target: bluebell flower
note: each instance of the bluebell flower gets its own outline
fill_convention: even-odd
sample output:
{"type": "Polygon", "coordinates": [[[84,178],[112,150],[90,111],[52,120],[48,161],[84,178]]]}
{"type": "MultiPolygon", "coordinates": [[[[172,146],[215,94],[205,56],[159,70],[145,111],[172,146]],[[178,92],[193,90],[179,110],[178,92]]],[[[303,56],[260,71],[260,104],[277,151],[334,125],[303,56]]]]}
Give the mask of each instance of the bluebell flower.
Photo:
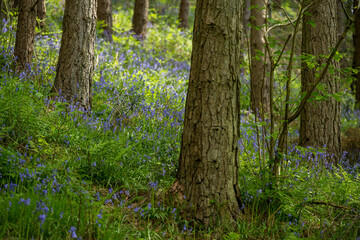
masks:
{"type": "Polygon", "coordinates": [[[40,214],[38,220],[41,221],[41,226],[43,224],[46,218],[46,215],[44,214],[40,214]]]}
{"type": "Polygon", "coordinates": [[[22,198],[21,198],[19,203],[21,206],[21,203],[24,203],[25,206],[31,205],[30,204],[31,199],[29,198],[26,200],[22,198]]]}
{"type": "Polygon", "coordinates": [[[69,233],[70,233],[72,238],[77,238],[76,232],[76,228],[73,226],[72,225],[69,231],[69,233]]]}
{"type": "Polygon", "coordinates": [[[153,188],[155,191],[158,187],[158,181],[154,182],[150,182],[149,186],[150,184],[150,188],[153,188]]]}

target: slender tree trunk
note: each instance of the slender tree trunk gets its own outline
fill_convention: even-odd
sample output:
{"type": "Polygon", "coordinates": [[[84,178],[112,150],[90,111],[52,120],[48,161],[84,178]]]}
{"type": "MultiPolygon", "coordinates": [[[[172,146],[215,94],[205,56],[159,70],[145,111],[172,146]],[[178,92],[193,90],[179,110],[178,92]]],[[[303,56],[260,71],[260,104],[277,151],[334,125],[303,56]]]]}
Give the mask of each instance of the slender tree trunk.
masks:
{"type": "Polygon", "coordinates": [[[39,28],[43,29],[45,27],[46,23],[45,24],[46,14],[46,1],[44,0],[38,0],[37,9],[37,15],[39,20],[38,25],[39,28]]]}
{"type": "Polygon", "coordinates": [[[134,11],[133,19],[132,23],[134,33],[144,38],[146,37],[147,30],[148,14],[149,1],[147,0],[135,0],[134,11]]]}
{"type": "Polygon", "coordinates": [[[250,27],[249,27],[251,12],[251,8],[250,10],[251,5],[250,0],[244,0],[243,3],[243,26],[244,32],[250,36],[250,27]]]}
{"type": "Polygon", "coordinates": [[[207,0],[197,0],[190,76],[186,102],[184,126],[177,177],[178,181],[173,185],[182,190],[186,200],[185,211],[188,216],[208,226],[223,218],[236,218],[240,213],[240,193],[238,185],[238,142],[240,134],[240,44],[242,19],[239,14],[242,5],[240,0],[225,0],[221,1],[207,0]]]}
{"type": "Polygon", "coordinates": [[[54,86],[52,91],[57,92],[61,95],[68,101],[75,101],[82,107],[89,110],[91,106],[92,90],[92,79],[94,68],[94,51],[96,27],[96,23],[97,19],[96,14],[96,0],[66,0],[63,24],[63,30],[60,50],[54,86]]]}
{"type": "Polygon", "coordinates": [[[181,29],[185,29],[189,28],[188,20],[189,12],[190,3],[189,0],[181,0],[180,2],[179,17],[180,23],[180,27],[181,29]]]}
{"type": "Polygon", "coordinates": [[[103,32],[103,36],[107,41],[111,42],[113,41],[112,36],[112,29],[113,25],[112,16],[112,7],[111,0],[97,0],[98,4],[97,11],[98,22],[100,21],[102,25],[103,32]]]}
{"type": "Polygon", "coordinates": [[[256,113],[260,113],[261,117],[265,113],[270,113],[269,105],[270,101],[269,97],[270,93],[270,85],[268,77],[266,77],[266,73],[265,50],[265,40],[264,40],[267,9],[267,1],[263,0],[251,0],[251,15],[250,20],[251,26],[250,46],[251,60],[251,67],[250,71],[251,87],[250,96],[251,110],[256,113]]]}
{"type": "MultiPolygon", "coordinates": [[[[340,142],[340,137],[341,115],[340,103],[333,98],[326,99],[328,100],[307,102],[301,115],[300,126],[300,145],[304,146],[322,147],[326,146],[328,153],[333,155],[333,162],[339,160],[341,147],[340,142]]],[[[327,55],[331,52],[331,48],[337,43],[337,29],[336,0],[322,0],[313,4],[307,11],[310,14],[304,14],[303,20],[302,41],[302,53],[316,56],[316,63],[321,66],[326,60],[322,55],[327,55]],[[314,22],[316,26],[312,26],[309,22],[314,22]]],[[[332,64],[335,69],[335,73],[327,73],[322,82],[327,90],[318,91],[318,94],[335,93],[341,89],[337,78],[338,74],[336,70],[339,64],[333,60],[332,64]]],[[[310,69],[305,62],[303,63],[301,80],[302,84],[302,92],[308,92],[315,80],[315,68],[310,69]]]]}
{"type": "MultiPolygon", "coordinates": [[[[353,38],[354,45],[353,64],[353,68],[358,70],[358,73],[354,75],[355,77],[355,107],[356,109],[360,109],[360,15],[357,15],[355,19],[355,24],[353,38]]],[[[354,0],[354,10],[359,4],[359,0],[354,0]]]]}
{"type": "MultiPolygon", "coordinates": [[[[347,18],[346,20],[346,17],[345,12],[344,12],[341,1],[337,1],[337,31],[338,39],[341,36],[345,28],[347,18]]],[[[341,49],[342,50],[343,50],[345,43],[343,43],[341,49]]]]}
{"type": "MultiPolygon", "coordinates": [[[[249,23],[251,13],[250,6],[250,0],[243,0],[243,2],[241,14],[242,20],[243,30],[241,38],[241,62],[243,63],[245,59],[246,58],[244,57],[249,55],[250,48],[249,50],[250,42],[249,44],[250,38],[250,21],[249,23]]],[[[244,76],[245,75],[248,68],[242,66],[241,71],[242,72],[244,76]]]]}
{"type": "MultiPolygon", "coordinates": [[[[345,28],[347,21],[346,15],[344,9],[343,10],[342,4],[340,0],[338,0],[337,3],[337,35],[339,39],[345,28]]],[[[345,57],[340,60],[340,68],[343,69],[351,66],[350,58],[346,57],[345,57]]],[[[346,46],[346,41],[347,43],[346,39],[342,44],[339,50],[341,53],[345,54],[348,52],[346,46]]],[[[342,74],[341,75],[341,79],[347,77],[342,74]]],[[[349,13],[352,11],[348,11],[349,13]]]]}
{"type": "Polygon", "coordinates": [[[26,66],[31,64],[31,62],[34,50],[35,35],[36,25],[36,17],[37,13],[36,8],[36,0],[21,0],[19,4],[19,12],[15,44],[14,55],[16,57],[17,65],[17,70],[25,70],[26,66]]]}

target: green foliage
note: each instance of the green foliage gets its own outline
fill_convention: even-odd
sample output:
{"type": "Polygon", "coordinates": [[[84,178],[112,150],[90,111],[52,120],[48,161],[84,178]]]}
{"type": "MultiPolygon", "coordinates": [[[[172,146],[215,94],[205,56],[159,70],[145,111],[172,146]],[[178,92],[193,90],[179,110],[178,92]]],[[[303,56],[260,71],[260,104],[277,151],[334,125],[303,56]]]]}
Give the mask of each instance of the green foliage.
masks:
{"type": "MultiPolygon", "coordinates": [[[[283,170],[278,179],[272,178],[268,170],[270,163],[265,143],[269,140],[268,121],[256,122],[254,116],[247,111],[242,110],[239,184],[241,188],[242,214],[236,222],[220,222],[209,229],[201,229],[200,225],[188,221],[182,217],[182,207],[167,199],[168,191],[174,180],[178,160],[191,48],[191,33],[178,30],[176,17],[160,13],[164,6],[174,6],[168,10],[173,12],[176,6],[168,1],[158,1],[151,3],[150,20],[152,24],[144,41],[140,42],[130,35],[132,9],[128,1],[115,6],[114,23],[115,32],[113,45],[98,39],[96,43],[96,57],[93,91],[93,104],[91,112],[83,112],[70,102],[64,102],[61,98],[50,93],[55,74],[55,68],[59,49],[63,1],[54,0],[48,2],[47,32],[36,37],[36,55],[31,72],[13,73],[14,22],[8,23],[0,35],[0,68],[0,238],[69,239],[73,238],[92,239],[223,239],[320,239],[356,239],[360,234],[359,210],[360,206],[359,165],[342,163],[336,167],[326,162],[326,149],[321,150],[298,148],[289,150],[282,165],[283,170]]],[[[280,61],[276,76],[277,114],[281,112],[284,99],[285,69],[288,56],[286,51],[284,59],[280,61]]],[[[341,100],[346,109],[352,110],[353,100],[350,92],[326,94],[326,86],[320,85],[312,96],[314,101],[332,97],[341,100]]],[[[245,70],[241,78],[244,83],[242,89],[242,109],[248,109],[249,105],[247,82],[248,76],[245,70]]],[[[294,88],[290,103],[299,103],[295,96],[300,90],[300,81],[295,77],[299,67],[295,67],[292,84],[294,88]]],[[[304,56],[295,60],[300,67],[300,59],[312,68],[320,70],[322,66],[316,66],[316,56],[304,56]]],[[[277,57],[281,52],[280,39],[273,38],[268,40],[277,57]]],[[[344,116],[344,128],[350,129],[358,120],[344,116]]],[[[289,3],[285,6],[291,16],[295,15],[289,3]]],[[[292,131],[289,137],[296,136],[296,131],[292,131]]],[[[242,68],[247,68],[245,60],[242,68]]]]}

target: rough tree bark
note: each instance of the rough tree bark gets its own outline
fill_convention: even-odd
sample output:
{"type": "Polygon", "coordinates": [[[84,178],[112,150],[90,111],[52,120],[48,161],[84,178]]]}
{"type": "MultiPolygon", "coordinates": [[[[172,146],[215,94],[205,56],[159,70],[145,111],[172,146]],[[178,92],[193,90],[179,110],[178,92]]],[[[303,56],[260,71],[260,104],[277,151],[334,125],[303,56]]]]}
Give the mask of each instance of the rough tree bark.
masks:
{"type": "Polygon", "coordinates": [[[60,50],[53,92],[59,93],[68,101],[76,101],[80,107],[87,109],[91,108],[92,88],[92,79],[94,68],[94,51],[96,27],[96,0],[66,0],[63,24],[63,30],[60,50]]]}
{"type": "Polygon", "coordinates": [[[236,218],[240,213],[240,194],[238,184],[238,147],[240,120],[240,44],[242,19],[239,13],[241,9],[241,1],[237,0],[198,0],[196,7],[191,67],[185,111],[185,116],[177,180],[174,185],[181,189],[185,197],[185,211],[188,216],[208,226],[223,218],[236,218]]]}
{"type": "Polygon", "coordinates": [[[180,27],[181,29],[185,29],[189,28],[188,20],[190,4],[189,0],[181,0],[180,3],[179,13],[180,27]]]}
{"type": "Polygon", "coordinates": [[[111,0],[97,0],[98,5],[97,10],[98,23],[100,21],[101,21],[103,32],[103,36],[107,41],[111,42],[113,41],[112,34],[113,21],[112,20],[112,7],[111,0]]]}
{"type": "Polygon", "coordinates": [[[132,24],[133,30],[135,33],[143,38],[147,37],[146,36],[147,31],[148,13],[149,1],[147,0],[135,0],[134,11],[133,19],[132,24]]]}
{"type": "MultiPolygon", "coordinates": [[[[360,15],[357,15],[355,19],[355,23],[353,38],[354,45],[353,62],[353,68],[358,70],[358,73],[354,75],[355,79],[355,107],[356,109],[360,109],[360,15]]],[[[354,0],[354,11],[355,13],[355,9],[359,4],[359,0],[354,0]]]]}
{"type": "Polygon", "coordinates": [[[44,0],[38,0],[37,9],[37,16],[39,20],[38,25],[39,28],[42,29],[45,27],[46,23],[45,24],[46,12],[46,1],[44,0]]]}
{"type": "MultiPolygon", "coordinates": [[[[333,98],[326,99],[328,100],[307,102],[301,115],[300,126],[300,145],[305,146],[322,147],[326,146],[328,153],[333,155],[333,161],[338,161],[340,157],[341,144],[340,139],[341,114],[340,103],[333,98]]],[[[303,18],[302,43],[302,53],[316,56],[316,63],[320,65],[327,60],[320,55],[329,55],[332,47],[337,43],[337,7],[336,0],[321,0],[314,3],[308,10],[308,14],[304,14],[303,18]],[[310,24],[310,20],[315,23],[315,27],[310,24]]],[[[304,61],[302,64],[302,74],[301,78],[302,86],[302,92],[308,92],[315,79],[315,68],[310,69],[304,61]]],[[[325,92],[320,91],[319,94],[329,93],[332,94],[339,91],[338,72],[333,73],[327,73],[322,81],[326,88],[325,92]]],[[[332,64],[334,68],[338,68],[338,63],[333,60],[332,64]]]]}
{"type": "Polygon", "coordinates": [[[36,27],[36,15],[37,17],[36,4],[37,0],[21,0],[19,4],[19,13],[17,27],[14,55],[16,57],[17,67],[18,70],[25,70],[26,67],[31,64],[31,62],[34,50],[35,35],[36,27]]]}
{"type": "Polygon", "coordinates": [[[251,25],[250,42],[251,66],[250,71],[250,82],[251,80],[250,98],[251,110],[255,113],[260,113],[261,117],[265,113],[270,113],[270,97],[270,84],[269,79],[266,75],[265,48],[265,42],[264,38],[265,34],[266,14],[267,2],[266,0],[251,0],[251,12],[250,21],[251,25]]]}

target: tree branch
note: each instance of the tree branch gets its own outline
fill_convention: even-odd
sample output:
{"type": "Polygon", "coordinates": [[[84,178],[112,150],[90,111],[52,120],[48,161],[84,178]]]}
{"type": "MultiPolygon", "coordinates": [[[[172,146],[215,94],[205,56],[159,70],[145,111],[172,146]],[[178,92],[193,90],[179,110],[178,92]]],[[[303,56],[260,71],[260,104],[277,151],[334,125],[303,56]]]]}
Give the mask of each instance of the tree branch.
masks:
{"type": "Polygon", "coordinates": [[[353,208],[347,206],[334,204],[333,203],[329,203],[321,201],[309,201],[311,202],[307,202],[305,203],[316,205],[322,205],[329,206],[342,209],[346,209],[347,210],[356,212],[357,211],[353,208]]]}

